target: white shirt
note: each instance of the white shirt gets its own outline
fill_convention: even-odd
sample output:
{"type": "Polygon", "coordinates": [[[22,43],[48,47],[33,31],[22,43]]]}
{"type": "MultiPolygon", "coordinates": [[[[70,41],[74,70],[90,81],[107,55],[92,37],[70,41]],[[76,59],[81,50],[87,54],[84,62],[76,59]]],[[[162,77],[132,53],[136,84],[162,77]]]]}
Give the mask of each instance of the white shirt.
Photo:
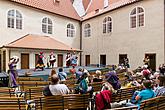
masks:
{"type": "Polygon", "coordinates": [[[50,93],[51,91],[52,95],[57,95],[68,94],[69,92],[69,91],[68,87],[64,84],[57,84],[55,85],[49,85],[50,93]]]}

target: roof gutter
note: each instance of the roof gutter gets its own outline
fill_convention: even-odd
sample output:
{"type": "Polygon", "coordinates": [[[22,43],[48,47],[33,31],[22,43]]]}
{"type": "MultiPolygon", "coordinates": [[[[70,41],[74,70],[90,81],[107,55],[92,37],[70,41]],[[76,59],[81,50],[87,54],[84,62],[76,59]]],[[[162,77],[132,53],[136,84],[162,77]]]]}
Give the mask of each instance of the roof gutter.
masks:
{"type": "Polygon", "coordinates": [[[82,52],[82,50],[74,49],[63,50],[61,49],[55,49],[41,48],[35,48],[21,47],[14,47],[6,46],[2,46],[1,49],[3,48],[7,48],[20,49],[29,49],[42,50],[50,50],[63,51],[73,51],[73,50],[78,52],[82,52]]]}
{"type": "Polygon", "coordinates": [[[83,22],[91,19],[105,14],[109,12],[113,11],[126,6],[129,5],[130,5],[137,2],[144,1],[142,0],[137,0],[135,1],[125,5],[120,6],[110,10],[104,11],[106,12],[99,13],[88,18],[80,20],[83,22]]]}
{"type": "Polygon", "coordinates": [[[82,20],[81,19],[79,16],[79,19],[74,18],[66,16],[56,13],[54,13],[50,11],[42,9],[28,5],[14,1],[10,0],[12,2],[19,4],[24,5],[28,7],[29,7],[43,11],[45,11],[56,15],[68,18],[78,21],[82,20]]]}

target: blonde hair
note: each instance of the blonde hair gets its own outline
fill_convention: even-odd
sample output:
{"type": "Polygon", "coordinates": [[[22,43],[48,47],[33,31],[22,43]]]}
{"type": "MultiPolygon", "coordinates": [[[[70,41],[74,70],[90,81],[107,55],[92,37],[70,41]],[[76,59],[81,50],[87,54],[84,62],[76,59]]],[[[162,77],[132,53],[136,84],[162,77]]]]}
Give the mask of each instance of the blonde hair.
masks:
{"type": "Polygon", "coordinates": [[[101,71],[100,70],[96,70],[96,74],[99,75],[101,75],[101,71]]]}
{"type": "Polygon", "coordinates": [[[96,70],[96,73],[95,71],[96,75],[94,76],[99,77],[101,75],[101,71],[100,70],[96,70]]]}
{"type": "Polygon", "coordinates": [[[49,76],[54,76],[52,75],[56,74],[56,72],[54,68],[51,70],[51,75],[49,76]]]}

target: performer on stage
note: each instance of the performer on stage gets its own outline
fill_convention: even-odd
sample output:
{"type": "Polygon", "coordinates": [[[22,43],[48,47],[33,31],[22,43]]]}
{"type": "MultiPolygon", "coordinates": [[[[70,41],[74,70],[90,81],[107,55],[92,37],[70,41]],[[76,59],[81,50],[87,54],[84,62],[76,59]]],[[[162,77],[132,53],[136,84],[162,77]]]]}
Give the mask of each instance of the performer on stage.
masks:
{"type": "Polygon", "coordinates": [[[41,69],[43,72],[44,68],[43,58],[44,58],[43,52],[40,52],[39,56],[38,54],[38,59],[37,64],[35,68],[35,71],[37,69],[41,69]]]}
{"type": "Polygon", "coordinates": [[[56,63],[56,58],[53,52],[51,52],[49,56],[49,60],[50,66],[51,67],[53,68],[54,66],[55,61],[56,63]]]}
{"type": "Polygon", "coordinates": [[[78,58],[75,53],[74,51],[73,54],[71,57],[71,66],[77,66],[77,62],[78,58]]]}
{"type": "Polygon", "coordinates": [[[16,67],[19,60],[20,59],[16,56],[13,56],[10,60],[8,65],[9,67],[8,74],[9,72],[9,87],[13,87],[14,88],[18,86],[17,83],[16,79],[18,75],[17,70],[16,72],[16,67]]]}
{"type": "Polygon", "coordinates": [[[71,59],[70,53],[67,53],[66,58],[66,67],[69,67],[71,65],[71,61],[70,57],[71,59]]]}

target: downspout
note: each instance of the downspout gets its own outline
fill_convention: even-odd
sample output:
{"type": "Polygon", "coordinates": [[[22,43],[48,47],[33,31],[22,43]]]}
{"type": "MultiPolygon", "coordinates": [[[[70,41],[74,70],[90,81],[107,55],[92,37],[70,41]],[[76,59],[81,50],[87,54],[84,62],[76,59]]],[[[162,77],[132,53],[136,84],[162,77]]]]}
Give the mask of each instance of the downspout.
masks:
{"type": "Polygon", "coordinates": [[[163,26],[164,30],[164,64],[165,62],[165,0],[164,1],[164,10],[163,15],[164,13],[164,20],[163,18],[164,22],[163,20],[164,24],[164,28],[163,26]]]}
{"type": "Polygon", "coordinates": [[[80,51],[81,49],[80,54],[80,66],[82,66],[82,21],[80,21],[80,51]]]}

